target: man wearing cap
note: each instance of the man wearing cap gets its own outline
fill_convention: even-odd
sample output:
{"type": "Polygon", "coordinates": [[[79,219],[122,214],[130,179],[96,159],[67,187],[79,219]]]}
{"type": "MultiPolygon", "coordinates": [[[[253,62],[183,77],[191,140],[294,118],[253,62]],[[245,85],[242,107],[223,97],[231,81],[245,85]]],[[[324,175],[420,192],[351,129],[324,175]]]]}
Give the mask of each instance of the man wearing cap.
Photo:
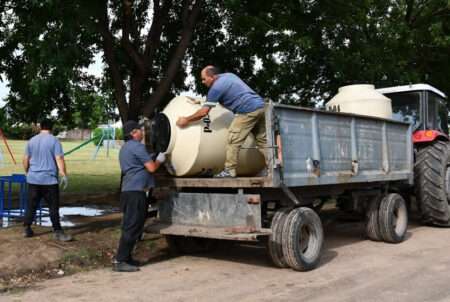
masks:
{"type": "Polygon", "coordinates": [[[254,135],[257,145],[263,148],[259,149],[265,157],[266,167],[259,175],[265,176],[267,167],[268,159],[267,150],[263,147],[267,146],[265,119],[265,104],[262,98],[257,94],[238,77],[232,73],[227,73],[219,74],[218,69],[213,66],[206,66],[201,72],[201,80],[209,89],[204,105],[192,115],[178,118],[176,126],[183,127],[206,116],[209,112],[218,103],[230,110],[236,115],[228,130],[226,150],[225,170],[213,176],[217,178],[236,177],[236,169],[238,158],[239,149],[245,141],[250,133],[254,135]]]}
{"type": "Polygon", "coordinates": [[[131,254],[132,250],[142,233],[148,209],[147,194],[154,185],[154,173],[165,160],[165,154],[160,152],[155,160],[147,152],[144,145],[141,142],[143,138],[142,124],[139,124],[133,120],[129,120],[124,124],[123,129],[125,144],[120,148],[119,159],[122,172],[122,185],[120,198],[121,202],[121,210],[123,211],[122,232],[117,253],[113,267],[113,271],[128,272],[134,272],[139,270],[139,262],[131,258],[131,254]]]}

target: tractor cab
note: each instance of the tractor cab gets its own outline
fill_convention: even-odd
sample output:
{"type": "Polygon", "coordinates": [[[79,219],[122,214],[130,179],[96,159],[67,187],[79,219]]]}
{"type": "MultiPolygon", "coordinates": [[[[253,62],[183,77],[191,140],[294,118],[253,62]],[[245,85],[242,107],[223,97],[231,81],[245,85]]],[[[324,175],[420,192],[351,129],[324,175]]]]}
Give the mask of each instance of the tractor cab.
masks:
{"type": "Polygon", "coordinates": [[[414,142],[419,142],[432,141],[436,139],[444,139],[448,140],[449,131],[448,130],[448,121],[447,98],[445,94],[432,86],[425,84],[416,84],[378,89],[376,90],[391,99],[392,103],[392,108],[393,118],[397,120],[410,122],[412,125],[413,136],[414,142]]]}

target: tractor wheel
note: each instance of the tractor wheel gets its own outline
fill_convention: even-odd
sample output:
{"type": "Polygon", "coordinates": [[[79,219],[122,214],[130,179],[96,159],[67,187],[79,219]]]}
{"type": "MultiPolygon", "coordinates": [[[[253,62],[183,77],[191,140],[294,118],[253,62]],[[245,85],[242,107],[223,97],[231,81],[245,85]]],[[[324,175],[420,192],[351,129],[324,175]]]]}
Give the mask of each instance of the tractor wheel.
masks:
{"type": "Polygon", "coordinates": [[[398,243],[402,242],[405,236],[408,220],[408,213],[406,205],[401,195],[394,193],[390,193],[385,196],[381,201],[379,211],[379,222],[380,232],[382,237],[384,241],[392,243],[398,243]]]}
{"type": "Polygon", "coordinates": [[[269,237],[268,243],[268,247],[269,255],[273,262],[276,266],[282,268],[286,268],[290,266],[287,263],[283,254],[282,245],[282,233],[284,224],[288,215],[292,209],[284,207],[276,211],[272,219],[271,228],[273,233],[269,237]]]}
{"type": "Polygon", "coordinates": [[[323,233],[322,224],[320,218],[312,209],[301,207],[291,211],[287,217],[283,228],[282,243],[283,254],[285,257],[286,261],[292,269],[299,271],[308,271],[314,269],[318,263],[320,259],[323,243],[323,233]]]}
{"type": "Polygon", "coordinates": [[[429,224],[441,226],[450,226],[450,142],[436,141],[431,144],[418,150],[414,167],[415,183],[415,196],[422,216],[422,220],[425,224],[429,224]]]}

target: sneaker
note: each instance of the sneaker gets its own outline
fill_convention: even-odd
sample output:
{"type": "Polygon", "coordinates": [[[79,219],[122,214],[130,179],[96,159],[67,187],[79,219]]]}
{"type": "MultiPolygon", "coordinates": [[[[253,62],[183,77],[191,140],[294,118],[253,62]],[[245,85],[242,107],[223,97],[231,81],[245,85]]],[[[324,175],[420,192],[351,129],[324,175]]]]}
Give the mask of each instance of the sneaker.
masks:
{"type": "Polygon", "coordinates": [[[219,173],[214,175],[213,177],[216,178],[230,178],[235,176],[232,176],[229,170],[225,169],[223,171],[219,173]]]}
{"type": "Polygon", "coordinates": [[[73,237],[71,236],[73,235],[66,234],[61,230],[57,230],[59,231],[55,231],[53,235],[53,238],[60,241],[71,241],[73,237]]]}
{"type": "Polygon", "coordinates": [[[143,263],[139,261],[132,258],[127,262],[127,263],[134,266],[139,267],[143,266],[143,263]]]}
{"type": "Polygon", "coordinates": [[[23,236],[24,238],[28,238],[34,236],[34,232],[32,231],[31,226],[26,226],[24,227],[23,236]]]}
{"type": "Polygon", "coordinates": [[[113,270],[117,272],[135,272],[140,270],[138,267],[128,263],[124,262],[114,262],[113,266],[113,270]]]}

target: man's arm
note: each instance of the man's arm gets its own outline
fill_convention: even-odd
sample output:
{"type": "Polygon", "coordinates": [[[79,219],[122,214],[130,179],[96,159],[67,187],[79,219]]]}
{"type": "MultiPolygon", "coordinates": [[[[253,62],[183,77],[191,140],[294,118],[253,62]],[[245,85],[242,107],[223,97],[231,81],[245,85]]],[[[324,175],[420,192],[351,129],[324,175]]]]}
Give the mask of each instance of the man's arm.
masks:
{"type": "Polygon", "coordinates": [[[185,126],[191,122],[199,120],[207,115],[211,109],[211,107],[204,106],[201,108],[193,114],[189,116],[185,117],[179,117],[179,118],[176,123],[176,125],[180,127],[184,127],[185,126]]]}
{"type": "Polygon", "coordinates": [[[30,156],[28,155],[24,155],[23,160],[23,166],[26,174],[27,173],[28,173],[29,166],[29,162],[30,156]]]}
{"type": "Polygon", "coordinates": [[[63,156],[55,156],[56,161],[58,168],[60,172],[63,176],[67,176],[66,170],[65,161],[63,156]]]}
{"type": "Polygon", "coordinates": [[[144,164],[145,167],[148,172],[153,173],[157,171],[160,166],[161,163],[157,160],[153,161],[153,160],[144,164]]]}

